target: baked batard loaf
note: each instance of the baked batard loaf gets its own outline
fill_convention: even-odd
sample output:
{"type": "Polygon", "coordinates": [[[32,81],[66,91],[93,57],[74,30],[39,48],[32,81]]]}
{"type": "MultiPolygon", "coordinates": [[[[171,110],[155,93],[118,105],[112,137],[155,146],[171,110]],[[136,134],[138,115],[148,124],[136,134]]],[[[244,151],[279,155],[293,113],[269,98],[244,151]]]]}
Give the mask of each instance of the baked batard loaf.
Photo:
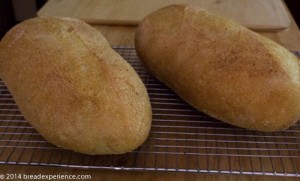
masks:
{"type": "Polygon", "coordinates": [[[25,119],[48,141],[60,147],[87,154],[118,154],[132,151],[144,142],[148,135],[150,129],[152,113],[149,98],[145,87],[138,75],[128,63],[112,49],[100,32],[81,21],[75,19],[47,17],[43,18],[36,18],[20,23],[9,31],[2,40],[0,44],[0,76],[8,87],[25,119]]]}
{"type": "Polygon", "coordinates": [[[155,76],[173,90],[181,97],[197,109],[213,117],[236,126],[261,131],[274,131],[286,129],[294,124],[300,116],[299,60],[286,49],[272,41],[228,19],[210,13],[200,8],[182,5],[172,5],[156,11],[144,18],[137,28],[135,39],[135,47],[146,68],[155,76]]]}

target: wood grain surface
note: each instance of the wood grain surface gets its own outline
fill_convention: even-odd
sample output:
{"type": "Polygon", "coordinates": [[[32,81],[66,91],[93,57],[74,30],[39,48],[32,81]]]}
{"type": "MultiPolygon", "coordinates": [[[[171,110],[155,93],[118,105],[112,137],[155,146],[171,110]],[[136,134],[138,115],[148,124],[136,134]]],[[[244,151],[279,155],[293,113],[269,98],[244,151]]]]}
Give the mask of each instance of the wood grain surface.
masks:
{"type": "Polygon", "coordinates": [[[186,173],[179,173],[167,172],[161,173],[161,172],[125,171],[96,170],[92,169],[79,169],[69,168],[47,167],[25,166],[18,166],[17,168],[14,166],[5,166],[1,165],[0,168],[0,174],[24,174],[28,175],[37,174],[54,175],[58,174],[87,175],[91,175],[91,180],[100,181],[119,181],[123,180],[136,181],[142,180],[143,181],[179,181],[299,181],[299,178],[291,177],[285,177],[263,176],[239,175],[230,175],[208,174],[186,173]]]}
{"type": "Polygon", "coordinates": [[[252,29],[259,30],[276,30],[289,28],[290,20],[282,4],[281,0],[209,0],[211,1],[203,0],[147,0],[143,1],[137,0],[84,0],[86,1],[78,0],[49,0],[45,6],[38,12],[38,16],[66,16],[79,18],[91,24],[120,25],[136,25],[148,14],[164,6],[176,3],[179,4],[189,4],[201,7],[215,13],[232,19],[252,29]]]}
{"type": "MultiPolygon", "coordinates": [[[[260,34],[267,37],[288,49],[292,51],[300,51],[300,32],[298,27],[295,21],[288,10],[285,4],[284,3],[284,8],[286,11],[288,15],[291,20],[291,24],[290,27],[285,30],[279,31],[258,31],[256,32],[260,34]]],[[[99,25],[92,25],[96,28],[102,33],[103,33],[111,45],[121,45],[134,46],[134,35],[136,27],[137,26],[121,26],[99,25]]]]}

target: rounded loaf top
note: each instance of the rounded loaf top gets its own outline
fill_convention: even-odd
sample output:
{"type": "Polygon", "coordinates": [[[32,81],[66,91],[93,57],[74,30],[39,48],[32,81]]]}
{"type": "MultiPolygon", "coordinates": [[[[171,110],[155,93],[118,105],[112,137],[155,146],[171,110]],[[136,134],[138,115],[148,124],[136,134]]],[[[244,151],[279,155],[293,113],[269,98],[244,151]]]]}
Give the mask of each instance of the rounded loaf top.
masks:
{"type": "Polygon", "coordinates": [[[145,66],[149,71],[173,90],[181,97],[197,109],[225,122],[241,127],[263,131],[273,131],[285,129],[293,125],[300,117],[299,59],[286,49],[274,42],[226,18],[218,16],[200,8],[186,5],[171,5],[158,10],[145,17],[138,27],[135,36],[135,47],[145,66]]]}
{"type": "Polygon", "coordinates": [[[145,86],[133,68],[117,53],[112,49],[100,32],[80,20],[67,18],[44,17],[31,19],[18,24],[7,33],[0,43],[0,75],[10,91],[23,115],[38,132],[46,139],[57,146],[83,153],[92,154],[116,154],[131,151],[141,145],[148,136],[151,124],[151,106],[145,86]]]}

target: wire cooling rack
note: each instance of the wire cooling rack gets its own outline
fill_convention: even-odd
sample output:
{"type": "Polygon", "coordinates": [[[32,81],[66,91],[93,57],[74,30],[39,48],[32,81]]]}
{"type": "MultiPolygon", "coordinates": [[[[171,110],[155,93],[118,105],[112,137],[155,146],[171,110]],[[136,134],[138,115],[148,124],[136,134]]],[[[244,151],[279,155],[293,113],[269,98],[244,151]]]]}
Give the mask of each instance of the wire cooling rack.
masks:
{"type": "MultiPolygon", "coordinates": [[[[133,47],[113,47],[122,56],[135,68],[147,87],[153,110],[153,123],[149,137],[145,143],[134,151],[126,154],[118,155],[92,156],[77,153],[59,148],[45,141],[23,117],[4,83],[0,79],[0,164],[31,165],[70,167],[124,170],[167,171],[172,171],[206,173],[237,174],[269,175],[286,176],[300,176],[300,127],[299,123],[288,130],[271,133],[258,132],[234,127],[214,119],[194,109],[183,101],[169,89],[146,72],[133,47]]],[[[300,56],[299,52],[295,55],[300,56]]]]}

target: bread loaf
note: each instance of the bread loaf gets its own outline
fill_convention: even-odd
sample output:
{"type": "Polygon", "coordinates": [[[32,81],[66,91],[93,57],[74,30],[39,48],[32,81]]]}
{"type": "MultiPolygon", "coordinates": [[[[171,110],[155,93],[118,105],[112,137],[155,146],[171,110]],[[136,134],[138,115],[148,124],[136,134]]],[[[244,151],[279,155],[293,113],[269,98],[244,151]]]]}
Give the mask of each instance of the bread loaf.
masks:
{"type": "Polygon", "coordinates": [[[300,95],[299,72],[299,60],[286,49],[274,42],[228,19],[210,13],[200,8],[182,5],[172,5],[156,11],[144,18],[137,28],[135,39],[135,47],[146,68],[155,76],[173,90],[181,97],[197,109],[213,117],[236,126],[261,131],[274,131],[286,129],[295,123],[300,118],[300,95]]]}
{"type": "Polygon", "coordinates": [[[21,23],[10,30],[0,42],[0,76],[8,87],[25,119],[48,141],[60,147],[73,150],[77,152],[89,154],[117,154],[131,151],[143,143],[147,137],[150,129],[152,112],[150,103],[145,86],[133,68],[118,54],[112,49],[100,32],[83,22],[75,19],[47,17],[43,18],[35,18],[21,23]]]}

